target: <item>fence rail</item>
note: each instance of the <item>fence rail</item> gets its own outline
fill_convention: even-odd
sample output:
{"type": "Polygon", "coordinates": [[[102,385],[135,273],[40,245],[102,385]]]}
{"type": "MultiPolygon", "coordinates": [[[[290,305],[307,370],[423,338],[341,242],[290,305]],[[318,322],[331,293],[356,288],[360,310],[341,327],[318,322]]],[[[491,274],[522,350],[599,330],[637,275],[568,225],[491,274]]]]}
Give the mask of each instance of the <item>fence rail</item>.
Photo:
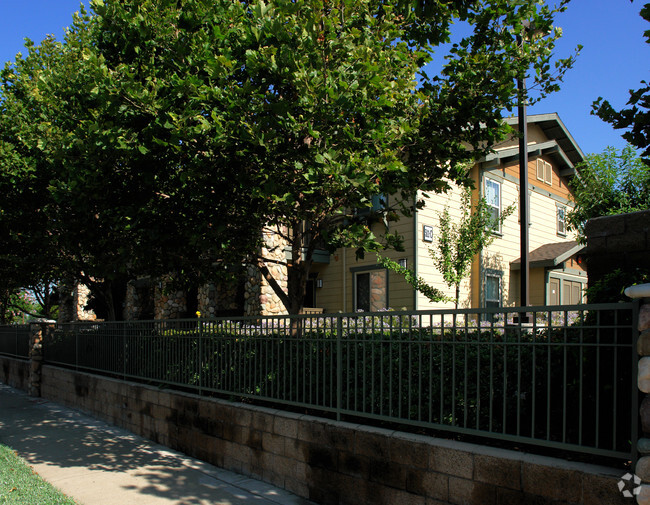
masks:
{"type": "Polygon", "coordinates": [[[23,325],[4,325],[0,326],[0,355],[5,355],[17,358],[29,359],[29,350],[30,332],[28,323],[23,325]]]}
{"type": "Polygon", "coordinates": [[[239,398],[250,398],[346,416],[379,420],[619,458],[634,458],[637,426],[636,351],[638,304],[587,305],[527,308],[528,319],[517,309],[361,313],[239,318],[59,324],[44,342],[45,362],[119,377],[224,394],[239,398]]]}

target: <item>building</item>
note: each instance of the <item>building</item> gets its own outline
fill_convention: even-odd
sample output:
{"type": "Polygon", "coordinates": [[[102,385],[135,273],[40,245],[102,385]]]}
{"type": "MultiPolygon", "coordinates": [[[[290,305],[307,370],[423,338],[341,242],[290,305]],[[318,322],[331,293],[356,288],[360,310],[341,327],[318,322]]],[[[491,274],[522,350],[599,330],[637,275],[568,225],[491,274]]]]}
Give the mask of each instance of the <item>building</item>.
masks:
{"type": "MultiPolygon", "coordinates": [[[[530,301],[532,305],[581,303],[587,281],[586,271],[578,253],[583,247],[567,229],[566,216],[572,205],[569,181],[576,176],[575,166],[583,160],[584,155],[556,113],[528,116],[528,167],[530,266],[530,301]]],[[[332,254],[328,262],[314,264],[307,298],[327,312],[369,310],[378,310],[386,308],[416,310],[439,308],[453,308],[453,303],[433,304],[423,295],[417,292],[400,276],[379,266],[374,255],[368,255],[362,260],[356,259],[354,250],[339,249],[332,254]]],[[[495,233],[495,240],[475,259],[470,276],[462,283],[459,307],[514,306],[520,302],[520,235],[519,212],[518,207],[495,233]]],[[[412,218],[403,218],[393,226],[404,236],[405,252],[391,252],[386,255],[413,270],[429,284],[453,297],[455,289],[447,286],[430,257],[429,249],[436,246],[440,212],[447,206],[452,219],[460,217],[461,189],[434,196],[427,199],[424,208],[416,211],[412,218]]],[[[518,205],[520,185],[519,181],[518,138],[513,138],[495,147],[495,151],[473,167],[471,174],[475,184],[473,200],[484,196],[497,216],[510,204],[518,205]]],[[[516,117],[506,120],[514,127],[518,126],[516,117]]]]}
{"type": "MultiPolygon", "coordinates": [[[[575,166],[584,160],[584,155],[556,113],[528,116],[529,237],[530,305],[574,304],[582,302],[587,282],[586,270],[578,253],[584,248],[567,229],[566,214],[573,204],[569,182],[576,174],[575,166]]],[[[318,249],[311,268],[304,302],[305,312],[335,312],[372,311],[390,308],[414,310],[454,308],[454,302],[432,303],[422,294],[414,290],[401,276],[378,265],[376,256],[368,253],[364,259],[356,259],[355,249],[338,249],[333,253],[318,249]]],[[[128,319],[159,319],[193,317],[198,310],[205,317],[243,315],[277,315],[286,313],[280,300],[254,266],[242,266],[241,273],[232,285],[208,284],[188,292],[164,290],[164,279],[155,280],[143,279],[131,281],[127,286],[123,318],[128,319]]],[[[459,308],[471,308],[520,305],[520,233],[518,206],[495,232],[495,239],[473,262],[471,274],[461,284],[459,308]]],[[[412,270],[427,283],[453,297],[456,288],[447,286],[429,254],[429,249],[436,246],[440,213],[447,207],[453,220],[460,217],[461,188],[425,199],[425,207],[389,225],[404,238],[404,252],[387,251],[386,255],[412,270]]],[[[495,151],[470,169],[475,185],[472,201],[484,196],[496,217],[510,205],[519,205],[519,139],[515,137],[495,146],[495,151]]],[[[264,245],[263,254],[278,261],[272,266],[274,278],[286,287],[285,243],[271,228],[262,231],[264,245]]],[[[387,197],[382,196],[372,199],[378,205],[387,197]]],[[[505,120],[516,128],[516,117],[505,120]]],[[[86,317],[73,317],[69,321],[86,317]]]]}

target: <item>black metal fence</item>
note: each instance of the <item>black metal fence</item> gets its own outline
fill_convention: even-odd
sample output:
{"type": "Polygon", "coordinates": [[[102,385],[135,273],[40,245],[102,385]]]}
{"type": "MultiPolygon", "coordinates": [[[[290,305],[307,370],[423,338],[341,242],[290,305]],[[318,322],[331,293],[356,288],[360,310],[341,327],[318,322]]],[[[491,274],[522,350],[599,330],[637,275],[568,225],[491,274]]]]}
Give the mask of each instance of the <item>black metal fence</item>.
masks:
{"type": "Polygon", "coordinates": [[[25,324],[23,325],[4,325],[0,326],[0,354],[12,357],[25,359],[29,358],[30,334],[29,325],[25,324]]]}
{"type": "Polygon", "coordinates": [[[436,429],[617,458],[635,458],[637,423],[636,348],[638,307],[637,303],[583,306],[531,307],[524,314],[518,309],[496,309],[308,315],[298,316],[59,324],[44,342],[45,362],[108,375],[226,395],[306,408],[317,411],[436,429]]]}

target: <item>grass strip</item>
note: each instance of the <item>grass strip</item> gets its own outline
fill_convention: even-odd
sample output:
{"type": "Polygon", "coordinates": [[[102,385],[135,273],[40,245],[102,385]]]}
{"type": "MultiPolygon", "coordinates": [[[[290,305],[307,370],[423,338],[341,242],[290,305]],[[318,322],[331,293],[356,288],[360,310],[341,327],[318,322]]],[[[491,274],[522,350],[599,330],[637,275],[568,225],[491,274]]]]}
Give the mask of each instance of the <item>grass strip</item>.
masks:
{"type": "Polygon", "coordinates": [[[0,505],[76,505],[75,501],[45,481],[21,458],[10,447],[0,444],[0,505]]]}

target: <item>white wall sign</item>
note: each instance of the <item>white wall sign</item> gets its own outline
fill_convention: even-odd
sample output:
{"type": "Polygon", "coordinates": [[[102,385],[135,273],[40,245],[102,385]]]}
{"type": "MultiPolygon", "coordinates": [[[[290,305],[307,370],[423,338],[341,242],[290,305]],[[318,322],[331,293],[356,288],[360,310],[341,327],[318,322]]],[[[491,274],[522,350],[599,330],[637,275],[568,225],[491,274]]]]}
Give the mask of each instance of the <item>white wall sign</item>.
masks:
{"type": "Polygon", "coordinates": [[[423,225],[423,241],[428,242],[433,242],[433,227],[428,225],[423,225]]]}

